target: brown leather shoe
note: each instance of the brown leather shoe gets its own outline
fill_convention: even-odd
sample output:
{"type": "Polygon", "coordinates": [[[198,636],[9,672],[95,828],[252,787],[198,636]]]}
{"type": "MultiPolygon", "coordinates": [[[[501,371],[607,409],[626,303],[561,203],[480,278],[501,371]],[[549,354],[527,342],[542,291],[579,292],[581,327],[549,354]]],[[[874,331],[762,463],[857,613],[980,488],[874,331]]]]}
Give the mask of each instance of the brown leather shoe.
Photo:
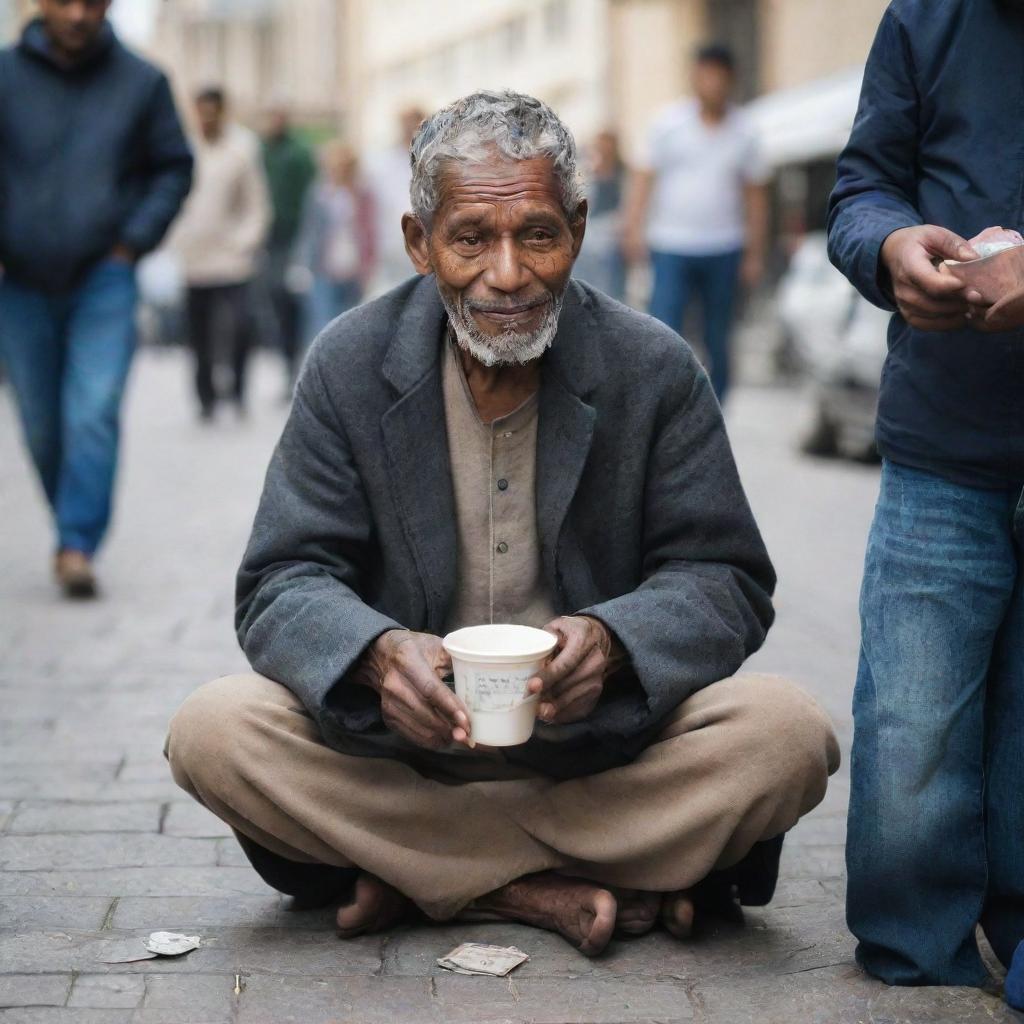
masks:
{"type": "Polygon", "coordinates": [[[97,595],[97,585],[89,557],[81,551],[64,549],[57,554],[55,562],[55,575],[66,596],[73,598],[91,598],[97,595]]]}

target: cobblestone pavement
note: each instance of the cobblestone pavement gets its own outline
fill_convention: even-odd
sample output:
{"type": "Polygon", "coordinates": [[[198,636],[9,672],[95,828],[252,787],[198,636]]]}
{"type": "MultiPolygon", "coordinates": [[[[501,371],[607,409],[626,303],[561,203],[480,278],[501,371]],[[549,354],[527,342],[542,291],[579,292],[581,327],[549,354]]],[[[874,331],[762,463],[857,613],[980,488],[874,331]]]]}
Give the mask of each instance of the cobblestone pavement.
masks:
{"type": "MultiPolygon", "coordinates": [[[[845,769],[822,806],[787,841],[782,882],[772,907],[748,913],[746,926],[717,926],[692,943],[678,944],[661,934],[615,945],[604,959],[588,961],[554,936],[498,924],[409,929],[343,944],[334,936],[327,912],[294,913],[252,873],[223,826],[173,787],[160,753],[164,727],[173,709],[198,683],[243,666],[231,633],[232,574],[244,543],[267,458],[283,420],[275,365],[261,365],[251,418],[201,427],[195,420],[179,355],[150,352],[140,359],[131,391],[118,522],[100,566],[106,597],[88,606],[62,603],[48,579],[49,528],[17,438],[8,398],[0,391],[0,1020],[22,1024],[343,1024],[378,1022],[775,1022],[832,1024],[1019,1021],[993,997],[969,989],[889,990],[857,971],[842,917],[845,769]],[[434,965],[435,958],[466,939],[516,944],[533,956],[509,981],[446,975],[434,965]],[[105,967],[98,960],[108,943],[161,928],[202,934],[203,946],[184,958],[105,967]]],[[[836,719],[847,750],[850,730],[848,707],[857,647],[856,600],[860,561],[878,475],[871,467],[811,463],[792,454],[802,403],[792,392],[750,390],[738,392],[729,417],[745,479],[781,576],[778,626],[753,665],[791,674],[816,693],[836,719]]]]}

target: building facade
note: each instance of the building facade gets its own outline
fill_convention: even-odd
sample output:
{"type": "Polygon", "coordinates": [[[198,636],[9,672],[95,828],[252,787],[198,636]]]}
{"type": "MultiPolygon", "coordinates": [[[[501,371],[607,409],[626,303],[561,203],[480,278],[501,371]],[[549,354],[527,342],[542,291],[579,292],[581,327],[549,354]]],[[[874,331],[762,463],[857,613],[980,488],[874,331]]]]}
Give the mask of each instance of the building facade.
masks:
{"type": "Polygon", "coordinates": [[[239,116],[251,121],[270,104],[286,103],[302,121],[335,129],[343,125],[346,113],[340,82],[340,55],[343,50],[343,5],[334,0],[175,0],[161,5],[150,49],[151,55],[169,70],[178,93],[184,97],[207,85],[224,86],[239,116]]]}
{"type": "Polygon", "coordinates": [[[433,110],[464,94],[482,88],[512,88],[533,94],[556,107],[575,130],[585,136],[604,126],[612,103],[608,37],[610,0],[490,0],[470,5],[459,0],[351,0],[344,4],[350,29],[348,55],[353,140],[372,150],[394,142],[399,111],[415,106],[433,110]]]}

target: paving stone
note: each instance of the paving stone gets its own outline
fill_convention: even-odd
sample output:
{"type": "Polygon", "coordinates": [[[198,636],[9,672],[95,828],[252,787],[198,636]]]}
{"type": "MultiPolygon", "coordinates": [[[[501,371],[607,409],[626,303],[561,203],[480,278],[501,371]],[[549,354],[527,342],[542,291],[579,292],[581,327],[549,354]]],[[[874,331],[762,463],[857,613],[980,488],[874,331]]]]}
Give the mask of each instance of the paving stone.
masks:
{"type": "Polygon", "coordinates": [[[165,835],[196,837],[220,837],[233,835],[230,827],[197,802],[193,800],[183,801],[179,800],[171,804],[164,821],[162,830],[165,835]]]}
{"type": "Polygon", "coordinates": [[[113,928],[140,928],[151,927],[155,930],[187,931],[191,928],[255,927],[294,928],[310,930],[329,930],[333,924],[334,910],[290,912],[284,908],[280,897],[268,891],[264,896],[189,896],[121,898],[110,921],[113,928]]]}
{"type": "Polygon", "coordinates": [[[227,1024],[231,1020],[232,1010],[238,1000],[234,993],[235,972],[220,974],[191,974],[186,977],[167,975],[150,975],[146,977],[144,1002],[133,1019],[133,1024],[179,1024],[183,1021],[211,1024],[227,1024]]]}
{"type": "Polygon", "coordinates": [[[200,866],[216,864],[216,841],[152,835],[115,833],[108,835],[0,835],[0,871],[13,872],[42,870],[99,869],[123,866],[200,866]]]}
{"type": "Polygon", "coordinates": [[[22,929],[61,928],[79,930],[97,930],[102,926],[112,902],[109,897],[79,896],[0,896],[0,927],[11,929],[22,929]]]}
{"type": "Polygon", "coordinates": [[[79,974],[75,979],[68,1002],[68,1006],[99,1008],[133,1008],[139,1005],[142,1000],[145,989],[145,981],[142,976],[129,974],[79,974]]]}
{"type": "MultiPolygon", "coordinates": [[[[187,929],[201,934],[202,946],[182,957],[153,959],[116,965],[117,974],[182,974],[240,971],[320,976],[368,976],[380,968],[380,938],[375,936],[343,942],[333,932],[251,928],[225,929],[187,929]]],[[[74,932],[70,930],[0,931],[0,962],[7,972],[30,973],[44,965],[48,970],[96,973],[103,959],[113,948],[135,938],[143,940],[154,930],[162,930],[158,926],[139,929],[92,932],[74,932]]]]}
{"type": "Polygon", "coordinates": [[[0,896],[67,895],[93,896],[191,896],[214,893],[224,896],[230,894],[265,894],[272,891],[251,868],[211,867],[125,867],[103,870],[73,871],[44,870],[34,871],[0,871],[0,896]]]}
{"type": "Polygon", "coordinates": [[[0,1008],[40,1006],[64,1006],[71,987],[72,979],[71,974],[13,974],[1,973],[0,978],[0,1008]]]}
{"type": "Polygon", "coordinates": [[[0,1009],[0,1024],[131,1024],[133,1010],[122,1010],[79,1008],[39,1008],[0,1009]]]}
{"type": "Polygon", "coordinates": [[[15,834],[90,832],[158,832],[162,804],[155,802],[112,802],[23,801],[7,826],[7,833],[15,834]]]}
{"type": "Polygon", "coordinates": [[[217,864],[225,866],[243,867],[250,865],[250,861],[233,835],[229,838],[222,838],[217,841],[217,864]]]}

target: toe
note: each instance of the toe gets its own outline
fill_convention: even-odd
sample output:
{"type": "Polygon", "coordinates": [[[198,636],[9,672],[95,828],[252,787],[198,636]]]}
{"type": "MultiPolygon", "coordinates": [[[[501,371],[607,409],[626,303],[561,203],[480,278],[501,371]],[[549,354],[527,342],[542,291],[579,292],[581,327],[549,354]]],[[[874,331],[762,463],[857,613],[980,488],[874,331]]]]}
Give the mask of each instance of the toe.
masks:
{"type": "Polygon", "coordinates": [[[604,950],[613,933],[616,921],[617,903],[615,896],[607,890],[599,890],[594,893],[588,910],[581,914],[581,919],[583,939],[579,947],[581,952],[588,956],[596,956],[604,950]],[[590,917],[589,923],[583,919],[590,917]]]}
{"type": "Polygon", "coordinates": [[[676,893],[666,895],[662,902],[661,911],[662,921],[667,931],[678,939],[685,939],[690,937],[692,933],[695,913],[693,901],[686,895],[676,893]]]}

